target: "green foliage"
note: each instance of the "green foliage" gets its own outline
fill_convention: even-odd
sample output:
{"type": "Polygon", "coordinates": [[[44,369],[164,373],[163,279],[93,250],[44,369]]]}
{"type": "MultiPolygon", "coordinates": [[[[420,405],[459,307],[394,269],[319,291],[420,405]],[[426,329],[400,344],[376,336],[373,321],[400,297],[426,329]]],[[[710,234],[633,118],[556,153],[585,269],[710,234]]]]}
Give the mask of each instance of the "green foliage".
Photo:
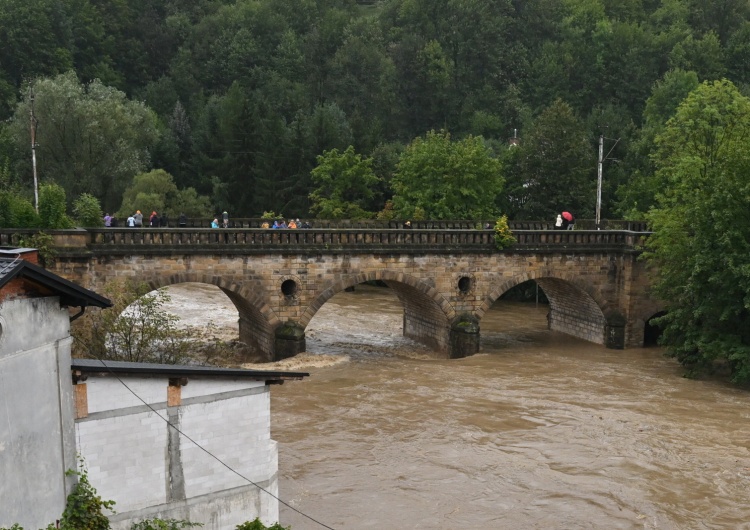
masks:
{"type": "Polygon", "coordinates": [[[518,242],[510,230],[507,216],[503,215],[497,219],[494,228],[494,236],[496,247],[500,250],[510,247],[518,242]]]}
{"type": "Polygon", "coordinates": [[[65,530],[107,530],[111,527],[109,521],[103,510],[111,510],[116,502],[109,500],[104,500],[98,495],[96,490],[89,482],[85,466],[81,465],[82,471],[69,470],[66,475],[77,475],[78,481],[72,492],[68,497],[60,522],[60,529],[65,530]]]}
{"type": "Polygon", "coordinates": [[[98,199],[89,193],[84,193],[75,200],[73,204],[73,213],[79,225],[83,227],[99,227],[104,225],[103,213],[98,199]]]}
{"type": "Polygon", "coordinates": [[[697,73],[691,71],[671,70],[653,85],[651,96],[647,100],[643,115],[644,123],[630,149],[627,156],[628,165],[632,168],[628,182],[620,186],[617,192],[618,201],[617,208],[623,217],[630,219],[643,219],[644,215],[655,203],[657,194],[663,192],[668,184],[657,175],[649,155],[653,149],[656,136],[664,130],[667,122],[675,113],[679,105],[691,91],[699,86],[697,73]]]}
{"type": "Polygon", "coordinates": [[[262,523],[259,518],[254,519],[256,520],[246,522],[236,526],[235,530],[291,530],[291,527],[284,527],[277,523],[270,526],[267,526],[262,523]]]}
{"type": "Polygon", "coordinates": [[[186,528],[203,527],[203,523],[193,523],[185,520],[167,519],[166,520],[156,518],[154,519],[150,519],[131,524],[130,530],[181,530],[186,528]]]}
{"type": "Polygon", "coordinates": [[[317,157],[318,166],[312,170],[312,179],[317,188],[309,195],[312,202],[310,209],[318,218],[329,219],[361,219],[370,218],[374,215],[364,209],[366,202],[374,196],[374,189],[379,179],[372,171],[372,159],[362,159],[361,155],[355,153],[353,146],[349,146],[342,154],[336,149],[325,151],[323,155],[317,157]]]}
{"type": "Polygon", "coordinates": [[[647,215],[655,234],[649,239],[648,259],[655,265],[659,275],[655,292],[668,303],[668,312],[661,320],[665,326],[662,340],[669,350],[693,375],[711,371],[718,363],[728,366],[733,381],[742,384],[750,383],[750,219],[747,206],[750,202],[750,99],[741,95],[734,85],[725,80],[702,84],[685,99],[658,138],[655,160],[657,175],[668,185],[658,196],[657,206],[647,215]]]}
{"type": "Polygon", "coordinates": [[[40,185],[39,194],[39,215],[42,228],[53,229],[63,229],[70,228],[74,225],[71,220],[67,215],[66,210],[67,205],[66,200],[66,192],[61,185],[53,183],[40,185]]]}
{"type": "Polygon", "coordinates": [[[178,189],[172,176],[164,170],[159,169],[136,175],[124,193],[121,206],[117,213],[118,217],[125,218],[136,211],[166,213],[173,218],[183,213],[190,217],[201,217],[210,215],[210,209],[208,197],[199,196],[195,188],[178,189]]]}
{"type": "Polygon", "coordinates": [[[178,328],[179,318],[165,312],[162,306],[170,300],[168,294],[163,288],[152,292],[147,284],[129,280],[110,282],[104,289],[104,293],[113,303],[113,307],[103,310],[91,309],[73,328],[72,333],[76,340],[74,347],[74,354],[79,357],[100,358],[136,362],[150,362],[166,364],[178,364],[186,361],[190,345],[188,341],[193,335],[188,331],[178,328]]]}
{"type": "Polygon", "coordinates": [[[392,200],[388,200],[385,204],[384,209],[377,213],[376,218],[379,220],[384,220],[388,221],[396,218],[396,213],[394,209],[393,202],[392,200]]]}
{"type": "MultiPolygon", "coordinates": [[[[66,499],[66,504],[58,525],[50,523],[45,530],[110,530],[110,521],[104,513],[105,510],[114,513],[113,509],[115,502],[111,500],[103,500],[89,481],[85,464],[82,458],[79,458],[79,471],[69,470],[65,472],[66,476],[77,476],[77,482],[73,490],[66,499]]],[[[19,524],[13,524],[9,529],[2,527],[0,530],[24,530],[19,524]]],[[[172,530],[172,527],[157,527],[153,530],[172,530]]],[[[176,529],[184,527],[173,527],[176,529]]]]}
{"type": "Polygon", "coordinates": [[[491,217],[496,213],[495,201],[503,188],[504,181],[499,160],[493,157],[481,138],[470,136],[463,140],[452,142],[449,132],[430,131],[425,138],[417,138],[407,148],[401,156],[392,184],[394,192],[393,203],[397,217],[404,219],[418,219],[422,210],[427,219],[479,219],[491,217]]]}
{"type": "Polygon", "coordinates": [[[33,206],[29,200],[11,191],[0,191],[0,228],[37,228],[41,226],[41,221],[33,206]]]}
{"type": "Polygon", "coordinates": [[[264,211],[262,215],[261,214],[261,219],[270,220],[280,219],[284,218],[283,214],[281,213],[277,214],[273,211],[264,211]]]}
{"type": "MultiPolygon", "coordinates": [[[[73,71],[52,78],[40,79],[34,83],[35,100],[34,109],[40,124],[37,131],[37,154],[40,181],[55,179],[72,196],[90,193],[97,197],[108,211],[113,210],[134,175],[146,169],[149,161],[148,147],[157,140],[155,115],[141,103],[128,100],[124,93],[95,80],[87,84],[81,84],[73,71]]],[[[19,150],[25,150],[30,143],[29,121],[30,103],[27,96],[16,108],[11,127],[19,150]]]]}
{"type": "Polygon", "coordinates": [[[40,232],[31,236],[23,237],[19,240],[19,245],[23,247],[37,249],[41,265],[47,267],[51,266],[54,262],[57,251],[54,240],[52,236],[43,232],[40,232]]]}
{"type": "MultiPolygon", "coordinates": [[[[33,80],[38,125],[36,150],[40,182],[59,182],[73,199],[87,192],[98,198],[106,211],[114,213],[134,175],[161,168],[173,176],[177,190],[196,190],[159,206],[159,192],[143,190],[147,211],[166,209],[171,218],[184,210],[203,216],[206,196],[212,208],[227,209],[239,218],[274,209],[307,218],[313,193],[320,186],[311,179],[318,155],[352,145],[363,160],[373,158],[373,171],[380,179],[371,198],[355,197],[364,213],[377,210],[398,191],[390,185],[397,157],[407,141],[433,130],[448,129],[456,140],[480,135],[502,161],[508,188],[496,206],[513,218],[545,218],[565,207],[581,217],[593,215],[597,135],[622,139],[612,156],[620,161],[605,168],[602,211],[607,215],[614,187],[620,185],[618,211],[640,217],[654,202],[654,195],[665,183],[655,181],[650,159],[656,134],[647,100],[655,83],[671,69],[691,73],[698,80],[728,77],[739,87],[750,87],[750,4],[743,0],[700,2],[696,0],[651,1],[547,0],[524,2],[509,0],[390,0],[364,10],[360,2],[292,0],[158,2],[153,5],[115,1],[4,0],[0,14],[3,42],[0,59],[0,163],[27,198],[31,184],[28,81],[33,80]],[[515,159],[500,154],[515,128],[522,139],[515,159]],[[567,104],[574,119],[563,119],[557,100],[567,104]],[[547,190],[535,185],[544,178],[547,190]]],[[[398,216],[413,217],[411,210],[420,205],[431,218],[434,211],[407,196],[396,201],[398,216]]],[[[468,216],[466,205],[454,207],[436,201],[438,214],[468,216]]]]}
{"type": "Polygon", "coordinates": [[[514,199],[521,204],[517,216],[522,219],[553,219],[561,210],[570,210],[578,219],[593,215],[596,198],[596,152],[593,144],[590,140],[582,122],[575,114],[571,106],[561,100],[556,100],[537,117],[529,133],[524,139],[520,148],[519,173],[523,185],[515,187],[521,195],[514,199]]]}
{"type": "Polygon", "coordinates": [[[210,206],[208,197],[199,195],[193,187],[183,189],[179,189],[172,196],[168,196],[166,202],[164,211],[170,216],[174,217],[182,213],[189,217],[205,217],[210,215],[210,206]]]}

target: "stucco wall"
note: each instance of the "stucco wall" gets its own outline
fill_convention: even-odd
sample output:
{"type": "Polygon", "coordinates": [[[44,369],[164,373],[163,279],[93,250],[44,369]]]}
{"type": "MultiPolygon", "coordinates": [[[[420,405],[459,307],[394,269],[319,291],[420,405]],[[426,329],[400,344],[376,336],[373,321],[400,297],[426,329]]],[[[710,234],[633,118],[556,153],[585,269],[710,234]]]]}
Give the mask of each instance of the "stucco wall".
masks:
{"type": "Polygon", "coordinates": [[[207,530],[232,529],[238,524],[258,516],[268,524],[278,521],[278,502],[230,470],[198,447],[203,447],[244,476],[275,494],[278,490],[277,479],[278,459],[276,443],[270,439],[270,393],[264,382],[191,378],[187,385],[179,388],[181,403],[177,406],[167,406],[168,380],[164,378],[127,377],[122,380],[156,411],[149,409],[113,376],[90,376],[85,383],[89,414],[76,420],[76,433],[80,451],[87,462],[90,480],[104,498],[115,500],[117,514],[111,517],[114,529],[128,528],[133,521],[151,517],[187,519],[204,524],[207,530]],[[165,419],[196,442],[192,442],[167,425],[165,419]]]}
{"type": "Polygon", "coordinates": [[[58,297],[8,300],[0,303],[0,325],[2,329],[0,337],[0,526],[10,526],[16,522],[26,528],[42,528],[59,518],[63,511],[70,480],[65,478],[64,473],[67,469],[75,469],[74,427],[71,389],[69,319],[67,310],[60,308],[58,297]]]}

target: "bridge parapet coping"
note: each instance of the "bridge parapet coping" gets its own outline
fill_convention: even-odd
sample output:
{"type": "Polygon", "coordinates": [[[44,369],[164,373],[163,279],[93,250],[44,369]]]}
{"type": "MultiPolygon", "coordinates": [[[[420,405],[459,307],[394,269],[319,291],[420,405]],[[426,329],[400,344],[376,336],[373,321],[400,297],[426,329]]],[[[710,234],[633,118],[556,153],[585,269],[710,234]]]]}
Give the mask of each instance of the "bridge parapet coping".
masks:
{"type": "MultiPolygon", "coordinates": [[[[193,254],[259,254],[271,252],[307,253],[312,252],[323,254],[342,252],[386,254],[453,253],[532,252],[537,253],[569,251],[578,253],[595,252],[640,252],[649,232],[584,230],[563,231],[549,230],[515,230],[516,244],[501,251],[496,248],[493,230],[454,230],[350,229],[313,229],[293,230],[253,229],[91,228],[93,229],[57,230],[49,232],[59,253],[69,257],[88,254],[107,255],[140,254],[144,255],[193,254]]],[[[18,243],[18,235],[27,232],[31,235],[37,231],[15,231],[11,232],[0,230],[0,244],[12,245],[18,243]]]]}

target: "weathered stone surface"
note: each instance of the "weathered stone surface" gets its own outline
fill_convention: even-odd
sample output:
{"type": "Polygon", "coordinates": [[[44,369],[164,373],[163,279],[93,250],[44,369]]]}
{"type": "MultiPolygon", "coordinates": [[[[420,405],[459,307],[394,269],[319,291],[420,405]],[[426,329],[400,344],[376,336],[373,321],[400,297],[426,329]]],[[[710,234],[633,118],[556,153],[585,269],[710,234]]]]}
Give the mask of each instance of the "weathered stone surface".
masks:
{"type": "MultiPolygon", "coordinates": [[[[431,253],[421,247],[412,251],[368,252],[364,250],[327,252],[316,249],[295,252],[290,249],[253,249],[242,254],[242,249],[216,246],[191,255],[187,247],[181,252],[162,249],[156,253],[138,253],[138,247],[131,247],[128,254],[95,255],[69,254],[60,256],[52,269],[56,273],[98,292],[112,279],[129,277],[147,282],[155,288],[183,282],[198,282],[216,285],[226,293],[238,309],[240,320],[240,340],[258,353],[258,358],[272,360],[304,350],[304,338],[278,337],[275,332],[284,322],[294,322],[303,330],[321,306],[335,294],[361,282],[379,280],[393,288],[404,308],[404,334],[432,347],[441,355],[449,357],[455,349],[452,324],[458,314],[470,314],[479,323],[490,306],[507,290],[527,280],[536,280],[550,301],[549,328],[594,342],[618,348],[642,345],[644,323],[664,305],[650,296],[651,274],[630,247],[596,251],[584,241],[580,247],[551,250],[512,249],[504,251],[447,251],[444,246],[431,253]],[[293,295],[285,295],[280,288],[285,280],[295,280],[297,288],[293,295]],[[626,322],[615,325],[604,316],[620,314],[626,322]],[[458,285],[461,277],[471,278],[468,290],[458,285]],[[608,338],[615,326],[617,338],[613,343],[608,338]]],[[[603,235],[576,234],[578,239],[603,235]]],[[[470,351],[474,346],[468,345],[460,351],[470,351]]]]}

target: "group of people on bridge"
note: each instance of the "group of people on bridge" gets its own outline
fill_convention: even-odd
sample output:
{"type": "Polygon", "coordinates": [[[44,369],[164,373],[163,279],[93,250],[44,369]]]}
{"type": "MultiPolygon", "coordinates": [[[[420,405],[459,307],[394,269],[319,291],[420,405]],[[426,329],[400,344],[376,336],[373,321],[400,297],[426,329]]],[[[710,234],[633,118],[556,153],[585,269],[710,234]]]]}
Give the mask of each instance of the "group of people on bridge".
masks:
{"type": "Polygon", "coordinates": [[[266,221],[261,224],[261,228],[268,229],[308,229],[312,228],[312,224],[307,221],[302,221],[301,222],[299,218],[295,219],[290,219],[288,223],[283,219],[279,220],[274,220],[272,226],[266,221]]]}

